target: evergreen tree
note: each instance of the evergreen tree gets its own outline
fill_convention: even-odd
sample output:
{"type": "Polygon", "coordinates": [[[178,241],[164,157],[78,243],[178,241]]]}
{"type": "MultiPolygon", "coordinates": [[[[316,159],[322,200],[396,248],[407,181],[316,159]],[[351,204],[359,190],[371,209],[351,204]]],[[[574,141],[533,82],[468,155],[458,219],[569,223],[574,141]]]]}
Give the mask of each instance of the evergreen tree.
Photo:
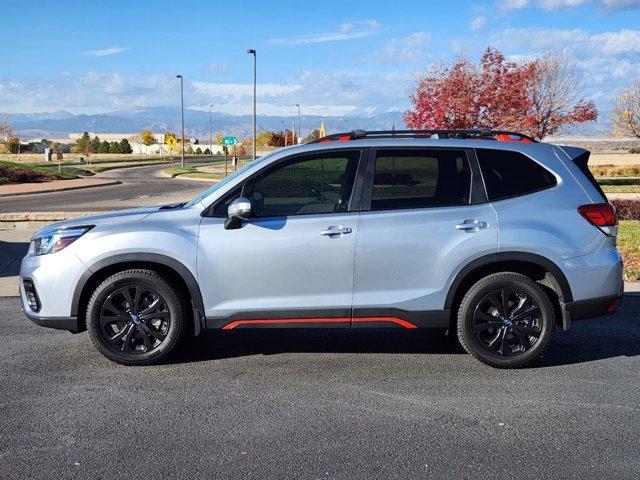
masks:
{"type": "Polygon", "coordinates": [[[92,153],[98,153],[100,149],[100,145],[101,145],[99,137],[96,135],[91,141],[91,149],[92,153]]]}
{"type": "Polygon", "coordinates": [[[120,153],[127,154],[131,154],[133,151],[131,146],[129,142],[126,138],[123,138],[120,143],[120,153]]]}

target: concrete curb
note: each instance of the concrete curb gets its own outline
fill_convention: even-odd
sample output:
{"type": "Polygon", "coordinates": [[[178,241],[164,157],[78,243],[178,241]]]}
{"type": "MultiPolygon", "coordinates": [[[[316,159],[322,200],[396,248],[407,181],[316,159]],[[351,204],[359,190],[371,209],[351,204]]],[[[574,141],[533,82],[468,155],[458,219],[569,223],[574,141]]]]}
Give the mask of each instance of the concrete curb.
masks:
{"type": "Polygon", "coordinates": [[[220,181],[222,179],[218,180],[201,178],[196,178],[188,177],[189,174],[182,174],[172,175],[165,173],[163,169],[160,173],[161,176],[168,178],[183,180],[199,181],[203,182],[214,183],[220,181]]]}
{"type": "Polygon", "coordinates": [[[122,182],[115,180],[113,181],[102,182],[97,184],[81,185],[59,188],[51,188],[27,192],[5,193],[0,193],[0,198],[12,197],[45,193],[49,193],[66,191],[100,187],[117,185],[122,182]]]}
{"type": "Polygon", "coordinates": [[[99,214],[105,212],[19,212],[15,213],[0,213],[0,230],[4,230],[27,229],[34,230],[51,223],[84,216],[99,214]]]}

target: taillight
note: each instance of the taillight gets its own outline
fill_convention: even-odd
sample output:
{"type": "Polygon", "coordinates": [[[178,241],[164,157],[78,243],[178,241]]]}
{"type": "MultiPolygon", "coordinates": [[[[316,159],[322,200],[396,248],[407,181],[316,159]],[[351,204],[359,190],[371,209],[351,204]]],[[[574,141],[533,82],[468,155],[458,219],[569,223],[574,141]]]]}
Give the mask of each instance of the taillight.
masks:
{"type": "Polygon", "coordinates": [[[616,237],[618,228],[618,221],[615,209],[610,203],[599,203],[597,204],[589,204],[578,206],[578,212],[591,224],[598,228],[607,235],[616,237]]]}

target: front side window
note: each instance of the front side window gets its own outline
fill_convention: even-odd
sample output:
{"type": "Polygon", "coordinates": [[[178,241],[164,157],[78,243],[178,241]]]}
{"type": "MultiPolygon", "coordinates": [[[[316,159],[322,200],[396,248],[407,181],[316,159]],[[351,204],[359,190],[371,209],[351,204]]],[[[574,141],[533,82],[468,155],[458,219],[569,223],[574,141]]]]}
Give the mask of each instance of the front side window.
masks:
{"type": "Polygon", "coordinates": [[[557,182],[553,174],[537,163],[519,152],[504,150],[482,149],[476,149],[477,156],[484,180],[489,201],[493,201],[527,194],[555,186],[557,182]]]}
{"type": "Polygon", "coordinates": [[[411,149],[409,150],[382,150],[377,152],[371,206],[371,210],[384,210],[452,206],[470,204],[471,176],[469,163],[465,152],[461,150],[425,150],[411,149]]]}
{"type": "Polygon", "coordinates": [[[228,206],[232,200],[241,195],[247,197],[251,202],[254,217],[292,216],[297,215],[338,213],[348,211],[360,152],[356,151],[329,153],[300,157],[277,165],[249,181],[230,195],[214,209],[214,216],[226,216],[228,206]]]}

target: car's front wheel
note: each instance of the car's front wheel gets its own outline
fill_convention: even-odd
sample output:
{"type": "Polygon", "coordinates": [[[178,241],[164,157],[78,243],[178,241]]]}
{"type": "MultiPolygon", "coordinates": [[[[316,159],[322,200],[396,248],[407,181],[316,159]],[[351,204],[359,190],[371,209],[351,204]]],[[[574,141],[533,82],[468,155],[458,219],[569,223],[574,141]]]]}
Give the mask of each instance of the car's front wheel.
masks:
{"type": "Polygon", "coordinates": [[[521,367],[539,358],[547,348],[553,335],[555,326],[554,309],[545,291],[532,279],[521,274],[510,272],[502,272],[489,275],[475,283],[467,292],[461,303],[458,314],[458,337],[465,350],[483,363],[496,367],[505,368],[521,367]]]}
{"type": "Polygon", "coordinates": [[[133,269],[115,273],[103,281],[96,289],[88,303],[86,319],[88,329],[92,342],[101,353],[112,361],[127,365],[146,365],[159,362],[164,359],[178,347],[185,333],[184,301],[173,286],[164,278],[155,271],[143,269],[133,269]]]}

